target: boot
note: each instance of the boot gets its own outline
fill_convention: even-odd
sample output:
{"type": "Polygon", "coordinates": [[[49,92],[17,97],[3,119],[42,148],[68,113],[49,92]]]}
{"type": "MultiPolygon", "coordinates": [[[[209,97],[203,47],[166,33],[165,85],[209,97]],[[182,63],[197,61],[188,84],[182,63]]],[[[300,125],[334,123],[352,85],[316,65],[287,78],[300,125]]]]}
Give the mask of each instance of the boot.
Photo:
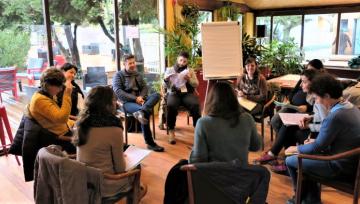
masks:
{"type": "Polygon", "coordinates": [[[169,130],[169,138],[168,142],[173,145],[176,144],[175,137],[175,130],[169,130]]]}

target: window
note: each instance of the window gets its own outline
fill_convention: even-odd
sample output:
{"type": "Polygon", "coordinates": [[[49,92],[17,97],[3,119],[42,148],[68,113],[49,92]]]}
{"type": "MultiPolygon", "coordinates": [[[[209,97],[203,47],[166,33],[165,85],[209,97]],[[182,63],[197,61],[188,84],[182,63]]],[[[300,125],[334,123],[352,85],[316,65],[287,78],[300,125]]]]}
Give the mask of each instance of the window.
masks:
{"type": "Polygon", "coordinates": [[[199,44],[201,44],[202,40],[201,42],[201,24],[204,23],[208,22],[212,22],[212,12],[210,11],[199,11],[200,15],[199,20],[199,25],[200,33],[196,36],[196,40],[197,39],[199,44]]]}
{"type": "Polygon", "coordinates": [[[283,41],[288,41],[294,38],[294,42],[298,44],[300,47],[301,37],[301,19],[302,19],[300,15],[292,15],[290,16],[274,16],[273,21],[273,29],[272,33],[273,37],[272,39],[274,40],[283,41]]]}
{"type": "Polygon", "coordinates": [[[263,44],[264,43],[268,43],[270,42],[271,26],[271,17],[269,16],[265,16],[267,17],[257,17],[256,20],[256,25],[265,25],[265,35],[264,39],[261,40],[263,44]]]}
{"type": "Polygon", "coordinates": [[[335,54],[335,48],[337,25],[337,14],[321,14],[317,15],[305,15],[304,20],[304,35],[303,48],[305,55],[305,60],[310,60],[315,58],[324,59],[328,59],[330,55],[335,54]]]}
{"type": "Polygon", "coordinates": [[[339,36],[338,49],[338,54],[347,55],[359,55],[360,53],[360,12],[356,13],[342,13],[341,15],[339,36]]]}

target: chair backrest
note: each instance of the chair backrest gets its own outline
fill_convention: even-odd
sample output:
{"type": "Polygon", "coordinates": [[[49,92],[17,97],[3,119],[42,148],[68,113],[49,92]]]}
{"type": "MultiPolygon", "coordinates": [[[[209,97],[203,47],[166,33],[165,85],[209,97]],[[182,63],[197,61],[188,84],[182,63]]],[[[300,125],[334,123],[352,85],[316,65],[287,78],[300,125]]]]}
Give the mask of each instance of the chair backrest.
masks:
{"type": "Polygon", "coordinates": [[[205,177],[201,173],[197,172],[196,167],[192,165],[186,165],[181,168],[181,169],[186,171],[187,173],[188,188],[189,198],[189,204],[215,203],[228,204],[235,204],[235,203],[232,199],[228,197],[221,191],[210,181],[205,177]]]}
{"type": "Polygon", "coordinates": [[[0,91],[3,90],[14,89],[12,88],[16,87],[16,69],[15,67],[11,67],[9,68],[0,68],[0,91]]]}
{"type": "Polygon", "coordinates": [[[86,89],[86,87],[92,87],[100,85],[107,85],[107,76],[105,71],[105,67],[87,67],[87,73],[84,75],[83,88],[86,89]]]}

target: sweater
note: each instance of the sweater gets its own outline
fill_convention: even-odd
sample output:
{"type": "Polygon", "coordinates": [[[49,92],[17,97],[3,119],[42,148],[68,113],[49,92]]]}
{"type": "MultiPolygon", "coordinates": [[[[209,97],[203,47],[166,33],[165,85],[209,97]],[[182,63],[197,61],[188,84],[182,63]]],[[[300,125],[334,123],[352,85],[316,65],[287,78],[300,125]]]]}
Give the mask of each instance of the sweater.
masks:
{"type": "MultiPolygon", "coordinates": [[[[103,172],[112,174],[123,173],[125,170],[125,162],[123,154],[123,137],[122,128],[116,127],[97,127],[95,128],[91,128],[88,134],[87,140],[86,144],[77,147],[77,160],[84,163],[88,165],[99,169],[103,172]]],[[[127,178],[121,180],[112,180],[104,179],[103,187],[102,188],[103,192],[102,193],[103,197],[108,197],[113,196],[120,192],[124,192],[129,190],[131,186],[131,179],[127,178]]]]}
{"type": "Polygon", "coordinates": [[[38,92],[36,92],[32,97],[29,107],[30,114],[42,127],[59,136],[62,136],[66,134],[74,124],[74,121],[70,120],[69,119],[71,108],[71,94],[66,92],[63,96],[62,103],[61,107],[58,106],[57,102],[53,99],[38,92]]]}
{"type": "MultiPolygon", "coordinates": [[[[316,139],[313,143],[298,146],[299,153],[304,154],[320,154],[325,152],[327,154],[332,155],[350,150],[355,148],[360,147],[360,112],[357,107],[352,104],[348,102],[339,103],[332,107],[327,117],[323,121],[321,126],[320,131],[316,139]]],[[[352,173],[348,171],[356,169],[356,159],[350,158],[346,159],[340,160],[337,163],[337,168],[341,169],[345,173],[352,173]]]]}
{"type": "Polygon", "coordinates": [[[244,93],[249,100],[262,104],[266,103],[267,97],[267,83],[265,78],[263,75],[259,74],[258,78],[253,79],[249,79],[248,75],[244,74],[243,76],[238,79],[238,83],[237,88],[244,93]]]}
{"type": "Polygon", "coordinates": [[[219,161],[224,162],[231,161],[238,158],[242,164],[248,164],[248,151],[257,151],[261,146],[261,140],[257,132],[254,120],[250,114],[246,113],[242,113],[239,117],[238,125],[230,128],[229,121],[222,118],[216,117],[206,116],[199,119],[196,126],[195,131],[194,145],[190,157],[190,163],[204,162],[219,161]]]}

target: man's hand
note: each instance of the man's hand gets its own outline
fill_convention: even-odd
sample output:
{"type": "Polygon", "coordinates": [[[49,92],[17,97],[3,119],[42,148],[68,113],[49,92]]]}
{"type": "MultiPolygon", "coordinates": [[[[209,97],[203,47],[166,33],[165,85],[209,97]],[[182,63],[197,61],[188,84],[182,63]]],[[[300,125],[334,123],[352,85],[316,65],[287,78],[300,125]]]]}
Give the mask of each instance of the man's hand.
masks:
{"type": "Polygon", "coordinates": [[[140,105],[143,105],[144,101],[144,99],[140,96],[139,95],[136,99],[136,103],[140,105]]]}
{"type": "Polygon", "coordinates": [[[191,77],[190,73],[188,73],[188,74],[184,76],[184,79],[188,81],[189,81],[191,77]]]}
{"type": "Polygon", "coordinates": [[[309,128],[309,124],[312,119],[312,117],[304,117],[303,119],[299,121],[299,128],[302,129],[307,129],[309,128]]]}

